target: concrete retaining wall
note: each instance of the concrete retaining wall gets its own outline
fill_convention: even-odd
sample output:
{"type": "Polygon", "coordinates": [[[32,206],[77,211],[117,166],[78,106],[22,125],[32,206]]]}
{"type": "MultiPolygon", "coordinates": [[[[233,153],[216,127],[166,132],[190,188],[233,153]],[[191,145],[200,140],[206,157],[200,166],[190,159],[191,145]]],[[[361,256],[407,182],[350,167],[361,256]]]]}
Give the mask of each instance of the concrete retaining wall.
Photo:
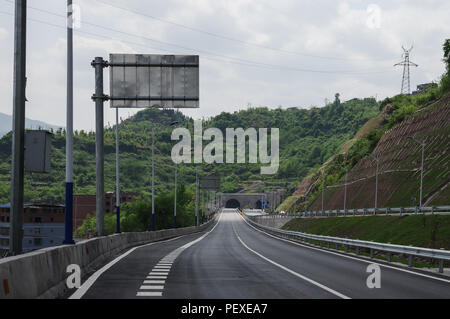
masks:
{"type": "Polygon", "coordinates": [[[270,216],[254,216],[248,217],[253,221],[264,226],[272,227],[275,228],[279,229],[284,226],[287,222],[293,219],[293,217],[282,216],[278,215],[272,215],[274,216],[268,215],[270,216]]]}
{"type": "Polygon", "coordinates": [[[210,227],[214,223],[215,217],[211,221],[198,227],[192,227],[164,230],[152,232],[130,233],[125,233],[96,238],[80,242],[74,245],[67,245],[43,249],[17,256],[0,259],[0,299],[54,298],[62,297],[67,291],[66,280],[69,275],[66,271],[68,265],[75,264],[80,265],[82,277],[105,263],[114,256],[128,248],[156,241],[203,231],[210,227]]]}

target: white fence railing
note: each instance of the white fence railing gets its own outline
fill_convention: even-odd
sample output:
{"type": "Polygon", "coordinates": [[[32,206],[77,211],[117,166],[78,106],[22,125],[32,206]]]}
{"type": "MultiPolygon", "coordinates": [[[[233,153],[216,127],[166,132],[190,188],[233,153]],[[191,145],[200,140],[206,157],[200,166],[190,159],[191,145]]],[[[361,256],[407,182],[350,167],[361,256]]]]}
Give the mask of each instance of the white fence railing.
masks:
{"type": "Polygon", "coordinates": [[[369,250],[372,259],[375,251],[386,252],[388,262],[391,262],[391,254],[401,254],[408,255],[408,264],[411,268],[413,260],[413,256],[424,257],[439,260],[439,272],[442,273],[444,266],[444,261],[450,261],[450,251],[442,249],[434,249],[400,245],[391,244],[368,241],[349,239],[336,237],[316,235],[292,231],[283,230],[262,225],[253,220],[260,217],[251,216],[243,216],[254,226],[266,232],[279,237],[301,242],[308,244],[316,244],[320,246],[324,244],[330,248],[333,244],[337,250],[342,245],[347,253],[350,248],[354,248],[357,255],[359,255],[361,248],[369,250]]]}

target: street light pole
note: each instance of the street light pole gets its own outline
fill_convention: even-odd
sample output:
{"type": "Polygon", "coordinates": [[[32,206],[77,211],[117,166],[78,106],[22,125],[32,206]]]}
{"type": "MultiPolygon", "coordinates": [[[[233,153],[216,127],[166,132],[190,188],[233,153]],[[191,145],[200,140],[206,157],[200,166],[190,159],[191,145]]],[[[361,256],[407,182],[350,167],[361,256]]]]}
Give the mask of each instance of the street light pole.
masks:
{"type": "Polygon", "coordinates": [[[379,166],[380,156],[378,155],[366,154],[369,155],[376,161],[376,179],[375,196],[375,206],[374,204],[375,213],[375,215],[377,211],[378,197],[378,184],[379,166]]]}
{"type": "Polygon", "coordinates": [[[324,177],[324,173],[322,170],[322,197],[321,201],[322,211],[322,215],[324,211],[324,194],[325,182],[324,177]]]}
{"type": "Polygon", "coordinates": [[[154,172],[154,154],[155,134],[154,125],[152,128],[152,220],[152,231],[155,231],[155,205],[154,186],[154,177],[155,179],[154,172]]]}
{"type": "Polygon", "coordinates": [[[177,169],[178,165],[176,162],[175,167],[175,184],[174,201],[174,228],[176,228],[177,227],[176,220],[177,201],[177,169]]]}
{"type": "Polygon", "coordinates": [[[198,226],[199,218],[199,198],[198,190],[199,188],[198,171],[197,166],[195,170],[196,174],[196,193],[195,210],[196,219],[195,222],[195,226],[198,226]]]}
{"type": "Polygon", "coordinates": [[[346,214],[346,206],[347,190],[347,181],[348,169],[344,169],[346,170],[345,179],[345,185],[344,200],[344,214],[346,214]]]}
{"type": "Polygon", "coordinates": [[[424,160],[425,144],[426,146],[425,140],[418,140],[413,137],[409,136],[408,139],[412,139],[413,140],[420,145],[421,145],[422,149],[421,160],[421,167],[420,186],[420,190],[419,207],[420,211],[422,211],[422,207],[423,189],[423,178],[424,164],[424,160]]]}
{"type": "Polygon", "coordinates": [[[73,23],[72,0],[68,0],[67,3],[67,76],[67,84],[66,91],[67,89],[66,122],[66,183],[65,216],[65,235],[64,244],[74,244],[73,237],[73,23]]]}
{"type": "Polygon", "coordinates": [[[120,233],[120,179],[119,152],[119,123],[118,108],[116,108],[116,221],[116,233],[120,233]]]}

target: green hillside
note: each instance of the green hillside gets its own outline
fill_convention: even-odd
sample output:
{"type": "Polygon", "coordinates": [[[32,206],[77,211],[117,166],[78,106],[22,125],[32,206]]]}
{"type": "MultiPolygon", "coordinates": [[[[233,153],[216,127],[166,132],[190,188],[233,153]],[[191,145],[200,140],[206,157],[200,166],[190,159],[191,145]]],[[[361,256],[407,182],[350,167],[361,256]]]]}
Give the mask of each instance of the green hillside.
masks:
{"type": "MultiPolygon", "coordinates": [[[[282,187],[290,189],[313,169],[318,167],[359,130],[361,126],[379,112],[379,105],[374,98],[356,99],[341,103],[337,94],[335,102],[320,108],[305,109],[295,108],[284,109],[252,108],[232,113],[224,112],[203,122],[204,129],[209,127],[226,128],[280,128],[280,169],[276,175],[260,175],[260,164],[197,164],[200,174],[216,173],[222,176],[222,192],[232,192],[242,190],[250,181],[262,181],[266,190],[282,187]]],[[[123,191],[139,193],[148,198],[151,192],[151,130],[153,123],[158,128],[169,125],[172,121],[178,121],[180,127],[187,127],[193,132],[193,119],[171,110],[145,109],[120,123],[120,136],[121,184],[123,191]]],[[[57,130],[53,136],[51,161],[52,171],[48,174],[26,174],[25,183],[25,201],[48,200],[63,202],[65,194],[65,131],[57,130]]],[[[95,194],[95,132],[76,131],[74,138],[74,194],[95,194]]],[[[155,177],[156,193],[160,194],[173,188],[174,165],[170,158],[171,149],[175,142],[171,141],[171,128],[161,129],[157,137],[155,157],[155,177]]],[[[0,139],[0,204],[9,202],[11,150],[11,132],[0,139]]],[[[114,191],[115,179],[115,128],[105,128],[105,191],[114,191]]],[[[195,164],[180,164],[179,169],[179,182],[192,186],[195,178],[195,164]]]]}
{"type": "Polygon", "coordinates": [[[448,165],[450,161],[450,77],[450,39],[444,43],[444,60],[447,66],[447,71],[441,78],[439,85],[420,94],[410,95],[398,95],[380,102],[380,114],[366,123],[355,136],[319,168],[311,173],[299,185],[296,193],[287,199],[278,209],[302,211],[303,210],[322,210],[322,189],[324,196],[324,210],[344,209],[345,190],[347,193],[346,208],[373,208],[375,196],[376,162],[369,154],[379,157],[379,174],[378,207],[418,206],[420,180],[421,146],[408,137],[413,137],[418,140],[425,141],[423,195],[423,205],[448,205],[450,196],[450,169],[448,165]]]}

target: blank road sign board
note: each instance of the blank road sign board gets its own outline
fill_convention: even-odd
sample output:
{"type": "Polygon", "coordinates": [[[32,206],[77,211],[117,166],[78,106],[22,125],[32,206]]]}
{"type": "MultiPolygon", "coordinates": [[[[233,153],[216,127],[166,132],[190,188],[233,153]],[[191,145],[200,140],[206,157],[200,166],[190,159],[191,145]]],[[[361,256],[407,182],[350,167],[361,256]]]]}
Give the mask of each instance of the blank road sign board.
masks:
{"type": "Polygon", "coordinates": [[[200,188],[206,190],[220,190],[220,176],[204,176],[199,178],[201,179],[199,180],[200,184],[200,188]]]}
{"type": "Polygon", "coordinates": [[[147,107],[168,108],[199,108],[199,56],[193,55],[153,55],[119,54],[111,54],[109,63],[110,71],[110,98],[112,108],[143,108],[147,107]]]}

